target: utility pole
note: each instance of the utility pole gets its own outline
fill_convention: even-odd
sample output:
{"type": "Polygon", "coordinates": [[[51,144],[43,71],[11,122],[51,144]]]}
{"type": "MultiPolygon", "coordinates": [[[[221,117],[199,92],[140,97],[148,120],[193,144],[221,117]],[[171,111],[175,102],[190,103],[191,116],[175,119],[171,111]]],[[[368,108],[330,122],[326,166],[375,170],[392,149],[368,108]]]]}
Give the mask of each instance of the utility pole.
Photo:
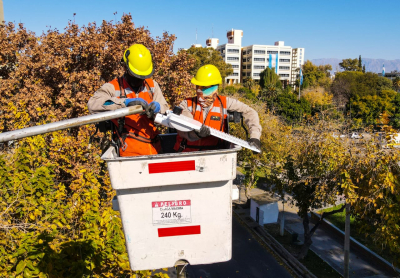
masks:
{"type": "Polygon", "coordinates": [[[3,0],[0,0],[0,25],[2,25],[4,20],[4,13],[3,4],[3,0]]]}
{"type": "Polygon", "coordinates": [[[349,278],[349,266],[350,246],[350,204],[349,204],[346,199],[346,209],[345,228],[345,233],[344,252],[344,278],[349,278]]]}

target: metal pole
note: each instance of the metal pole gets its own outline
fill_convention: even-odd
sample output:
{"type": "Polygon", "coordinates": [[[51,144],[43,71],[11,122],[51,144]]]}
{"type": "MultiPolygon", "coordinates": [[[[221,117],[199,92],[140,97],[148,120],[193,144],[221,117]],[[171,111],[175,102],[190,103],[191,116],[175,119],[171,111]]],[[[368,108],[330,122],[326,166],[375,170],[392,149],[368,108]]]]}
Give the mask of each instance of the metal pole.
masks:
{"type": "Polygon", "coordinates": [[[119,118],[130,115],[134,114],[138,114],[144,112],[143,108],[139,105],[134,105],[136,106],[132,106],[112,111],[109,111],[91,115],[65,120],[38,126],[35,126],[13,131],[2,133],[0,133],[0,143],[32,136],[46,133],[80,126],[104,121],[112,119],[119,118]]]}
{"type": "Polygon", "coordinates": [[[285,220],[284,207],[285,200],[283,200],[282,205],[283,205],[283,209],[281,213],[280,229],[280,235],[283,236],[284,234],[284,224],[285,220]]]}
{"type": "Polygon", "coordinates": [[[349,266],[350,246],[350,204],[348,203],[346,203],[346,209],[345,228],[345,234],[344,253],[344,278],[349,278],[349,266]]]}

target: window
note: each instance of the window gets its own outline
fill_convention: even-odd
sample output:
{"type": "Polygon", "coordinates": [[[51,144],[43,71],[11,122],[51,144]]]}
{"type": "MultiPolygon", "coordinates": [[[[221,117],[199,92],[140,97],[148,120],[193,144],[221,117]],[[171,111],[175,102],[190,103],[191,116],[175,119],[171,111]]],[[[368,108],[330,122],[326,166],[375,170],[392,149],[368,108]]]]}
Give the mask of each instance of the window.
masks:
{"type": "Polygon", "coordinates": [[[290,62],[290,59],[279,59],[279,62],[290,62]]]}
{"type": "Polygon", "coordinates": [[[241,61],[244,63],[247,61],[245,58],[241,61]]]}
{"type": "Polygon", "coordinates": [[[239,53],[239,49],[227,49],[227,52],[230,53],[239,53]]]}
{"type": "Polygon", "coordinates": [[[254,54],[265,54],[265,50],[254,50],[254,54]]]}
{"type": "Polygon", "coordinates": [[[239,65],[232,65],[232,68],[239,68],[239,65]]]}
{"type": "Polygon", "coordinates": [[[290,51],[280,51],[280,54],[283,55],[290,55],[291,54],[290,51]]]}
{"type": "Polygon", "coordinates": [[[254,58],[254,61],[261,62],[265,62],[265,58],[254,58]]]}
{"type": "Polygon", "coordinates": [[[260,76],[260,73],[253,73],[253,76],[258,77],[256,76],[260,76]]]}
{"type": "Polygon", "coordinates": [[[230,76],[239,76],[239,73],[235,73],[235,72],[230,76]]]}
{"type": "Polygon", "coordinates": [[[267,51],[267,54],[278,54],[278,51],[267,51]]]}
{"type": "Polygon", "coordinates": [[[279,74],[280,77],[289,77],[289,74],[279,74]]]}
{"type": "Polygon", "coordinates": [[[251,65],[247,65],[247,69],[251,69],[251,65]]]}
{"type": "Polygon", "coordinates": [[[279,66],[279,69],[282,70],[288,70],[291,68],[288,66],[279,66]]]}
{"type": "Polygon", "coordinates": [[[230,61],[239,61],[239,57],[229,57],[228,55],[227,60],[230,61]]]}
{"type": "Polygon", "coordinates": [[[265,69],[265,66],[263,65],[256,65],[255,64],[254,69],[265,69]]]}
{"type": "Polygon", "coordinates": [[[246,68],[245,64],[243,67],[242,65],[242,69],[246,69],[246,68]]]}

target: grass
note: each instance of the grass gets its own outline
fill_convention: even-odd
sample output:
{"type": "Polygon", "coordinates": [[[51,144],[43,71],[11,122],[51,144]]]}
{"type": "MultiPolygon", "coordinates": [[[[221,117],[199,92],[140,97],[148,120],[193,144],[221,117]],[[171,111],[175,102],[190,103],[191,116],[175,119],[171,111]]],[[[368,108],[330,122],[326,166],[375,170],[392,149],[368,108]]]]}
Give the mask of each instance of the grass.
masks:
{"type": "MultiPolygon", "coordinates": [[[[307,256],[303,260],[299,260],[303,265],[307,267],[307,269],[317,277],[330,278],[334,278],[343,277],[339,273],[334,270],[330,265],[325,262],[317,255],[313,251],[309,250],[307,256]]],[[[273,223],[275,224],[270,224],[264,225],[269,234],[270,234],[288,251],[293,255],[297,254],[300,250],[301,246],[296,245],[292,244],[292,235],[285,230],[284,236],[280,236],[280,231],[279,224],[273,223]]]]}
{"type": "MultiPolygon", "coordinates": [[[[365,246],[385,259],[390,262],[392,262],[393,256],[388,248],[384,248],[374,243],[370,237],[365,237],[365,231],[360,231],[360,225],[352,215],[350,218],[350,227],[351,237],[352,237],[365,246]]],[[[344,232],[345,230],[345,211],[331,215],[324,218],[344,232]]],[[[331,211],[337,209],[341,207],[341,205],[335,207],[329,208],[319,211],[319,213],[331,211]]]]}

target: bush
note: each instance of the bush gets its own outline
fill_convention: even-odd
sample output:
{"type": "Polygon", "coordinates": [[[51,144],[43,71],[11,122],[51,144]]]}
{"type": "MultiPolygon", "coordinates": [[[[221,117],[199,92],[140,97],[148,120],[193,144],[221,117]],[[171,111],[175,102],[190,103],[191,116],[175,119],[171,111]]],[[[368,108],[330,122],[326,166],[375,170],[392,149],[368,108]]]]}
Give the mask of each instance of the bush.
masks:
{"type": "MultiPolygon", "coordinates": [[[[94,130],[94,126],[85,126],[25,139],[2,146],[0,154],[0,216],[0,277],[124,277],[132,275],[128,261],[119,213],[112,210],[111,200],[115,194],[111,187],[105,164],[100,159],[101,153],[98,140],[89,145],[89,136],[94,130]]],[[[192,77],[188,72],[195,62],[184,53],[174,54],[172,50],[175,36],[164,33],[161,38],[152,38],[149,31],[143,28],[135,28],[130,15],[124,15],[121,23],[104,22],[99,26],[93,23],[81,28],[70,22],[62,34],[57,30],[50,30],[38,37],[20,25],[18,29],[11,23],[0,26],[0,77],[2,81],[0,89],[0,132],[81,116],[88,113],[86,103],[98,87],[123,73],[120,61],[123,50],[134,43],[142,43],[152,51],[155,69],[154,79],[159,83],[168,101],[173,104],[190,95],[192,77]]]]}

